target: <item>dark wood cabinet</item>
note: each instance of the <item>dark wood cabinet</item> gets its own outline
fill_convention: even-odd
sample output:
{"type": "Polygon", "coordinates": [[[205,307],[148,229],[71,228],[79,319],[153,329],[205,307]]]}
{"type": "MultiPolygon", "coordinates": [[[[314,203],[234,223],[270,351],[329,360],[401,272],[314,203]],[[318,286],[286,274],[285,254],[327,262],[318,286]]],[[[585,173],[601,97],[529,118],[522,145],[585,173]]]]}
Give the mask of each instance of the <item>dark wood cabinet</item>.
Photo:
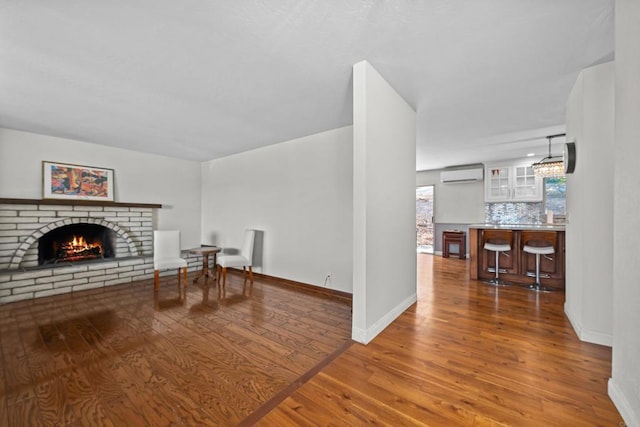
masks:
{"type": "MultiPolygon", "coordinates": [[[[550,279],[555,279],[564,281],[565,270],[564,265],[564,232],[554,232],[546,231],[542,232],[534,231],[524,231],[520,233],[521,248],[528,244],[533,246],[542,245],[554,247],[554,254],[548,255],[540,255],[540,274],[541,280],[550,279]]],[[[531,277],[535,277],[536,263],[536,255],[522,251],[521,253],[520,274],[531,277]]]]}
{"type": "Polygon", "coordinates": [[[453,255],[461,259],[466,259],[466,234],[464,231],[454,230],[445,230],[443,233],[443,254],[442,256],[446,258],[453,255]]]}
{"type": "Polygon", "coordinates": [[[512,230],[482,230],[480,242],[480,249],[483,253],[482,262],[482,269],[484,273],[482,278],[493,278],[495,274],[495,268],[496,260],[494,251],[489,251],[484,248],[485,243],[509,244],[512,249],[507,252],[499,252],[498,259],[500,274],[517,274],[519,270],[519,265],[516,248],[517,248],[515,239],[516,235],[512,230]]]}
{"type": "MultiPolygon", "coordinates": [[[[484,250],[484,242],[497,238],[499,242],[510,243],[512,251],[499,254],[500,278],[509,283],[520,284],[527,284],[535,282],[535,255],[523,252],[522,247],[538,235],[530,233],[545,233],[545,238],[552,241],[555,251],[553,255],[540,255],[540,262],[541,280],[546,286],[558,289],[565,289],[565,234],[563,230],[548,230],[542,231],[532,230],[480,228],[469,228],[470,259],[470,279],[485,280],[495,278],[495,252],[484,250]]],[[[529,242],[533,245],[540,245],[544,243],[529,242]]]]}

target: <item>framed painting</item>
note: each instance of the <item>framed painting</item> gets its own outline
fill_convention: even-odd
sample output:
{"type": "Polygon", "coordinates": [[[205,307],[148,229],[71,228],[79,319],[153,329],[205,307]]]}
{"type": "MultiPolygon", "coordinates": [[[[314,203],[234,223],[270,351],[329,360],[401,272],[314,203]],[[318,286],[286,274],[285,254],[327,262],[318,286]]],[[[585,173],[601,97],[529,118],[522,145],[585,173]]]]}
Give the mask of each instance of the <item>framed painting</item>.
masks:
{"type": "Polygon", "coordinates": [[[114,170],[103,168],[43,161],[43,199],[50,199],[114,201],[114,170]]]}

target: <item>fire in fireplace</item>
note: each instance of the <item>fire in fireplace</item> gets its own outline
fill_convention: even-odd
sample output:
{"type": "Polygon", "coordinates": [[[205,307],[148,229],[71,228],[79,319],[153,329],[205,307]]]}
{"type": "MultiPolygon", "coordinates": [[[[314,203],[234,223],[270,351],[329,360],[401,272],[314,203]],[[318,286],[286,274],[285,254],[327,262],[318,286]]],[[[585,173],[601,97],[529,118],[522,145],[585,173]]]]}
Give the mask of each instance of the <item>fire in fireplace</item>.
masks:
{"type": "Polygon", "coordinates": [[[38,261],[39,265],[63,262],[71,262],[107,258],[113,258],[115,255],[115,247],[116,233],[109,228],[94,224],[74,224],[63,226],[51,231],[40,238],[38,246],[38,261]]]}

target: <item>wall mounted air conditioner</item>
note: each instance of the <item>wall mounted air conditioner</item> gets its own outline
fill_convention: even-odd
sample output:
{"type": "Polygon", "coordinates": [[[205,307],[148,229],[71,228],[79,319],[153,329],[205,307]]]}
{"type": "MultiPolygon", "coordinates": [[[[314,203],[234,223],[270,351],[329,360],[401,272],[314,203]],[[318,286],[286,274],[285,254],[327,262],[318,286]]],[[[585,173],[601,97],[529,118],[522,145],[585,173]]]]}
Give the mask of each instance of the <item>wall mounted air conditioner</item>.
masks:
{"type": "Polygon", "coordinates": [[[440,179],[442,183],[465,183],[481,181],[483,180],[484,169],[481,166],[476,168],[445,170],[441,171],[440,175],[440,179]]]}

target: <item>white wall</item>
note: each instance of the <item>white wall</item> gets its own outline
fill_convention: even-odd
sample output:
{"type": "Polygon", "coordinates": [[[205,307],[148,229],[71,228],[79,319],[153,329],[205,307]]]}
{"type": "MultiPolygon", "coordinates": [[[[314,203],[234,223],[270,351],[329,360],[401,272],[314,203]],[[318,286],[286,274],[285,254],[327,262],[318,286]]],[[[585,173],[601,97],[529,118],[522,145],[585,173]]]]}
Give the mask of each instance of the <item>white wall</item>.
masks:
{"type": "Polygon", "coordinates": [[[66,139],[0,128],[0,197],[38,199],[42,198],[42,160],[109,168],[115,169],[115,202],[154,203],[162,204],[163,208],[157,210],[156,227],[167,229],[180,229],[182,233],[182,247],[200,246],[200,164],[196,162],[179,160],[172,158],[66,139]]]}
{"type": "Polygon", "coordinates": [[[353,222],[353,323],[352,336],[354,340],[365,343],[372,339],[416,300],[415,203],[416,113],[367,62],[363,61],[353,67],[354,95],[353,222]]]}
{"type": "Polygon", "coordinates": [[[640,169],[637,164],[640,157],[640,51],[637,44],[640,39],[640,3],[636,0],[617,0],[615,4],[615,109],[616,113],[615,126],[616,138],[614,152],[614,217],[613,238],[614,244],[613,331],[612,377],[609,384],[609,393],[628,426],[640,426],[640,282],[640,260],[638,254],[638,238],[640,227],[640,169]]]}
{"type": "Polygon", "coordinates": [[[484,182],[460,183],[453,183],[443,184],[440,180],[440,170],[430,170],[416,172],[416,186],[435,185],[434,190],[434,222],[443,223],[458,223],[462,224],[483,223],[485,219],[484,200],[484,182]]]}
{"type": "Polygon", "coordinates": [[[575,140],[577,156],[575,173],[567,175],[567,202],[568,222],[566,226],[566,295],[565,311],[581,340],[611,346],[613,331],[613,266],[614,252],[611,225],[613,221],[613,190],[614,108],[614,63],[610,62],[583,70],[571,91],[567,104],[567,141],[575,140]]]}
{"type": "Polygon", "coordinates": [[[240,248],[244,228],[254,228],[262,231],[262,248],[256,247],[257,257],[262,253],[261,259],[256,261],[255,271],[274,276],[324,287],[326,275],[330,273],[332,277],[325,285],[329,288],[347,292],[352,292],[352,130],[349,126],[203,163],[202,168],[202,242],[230,248],[240,248]]]}

